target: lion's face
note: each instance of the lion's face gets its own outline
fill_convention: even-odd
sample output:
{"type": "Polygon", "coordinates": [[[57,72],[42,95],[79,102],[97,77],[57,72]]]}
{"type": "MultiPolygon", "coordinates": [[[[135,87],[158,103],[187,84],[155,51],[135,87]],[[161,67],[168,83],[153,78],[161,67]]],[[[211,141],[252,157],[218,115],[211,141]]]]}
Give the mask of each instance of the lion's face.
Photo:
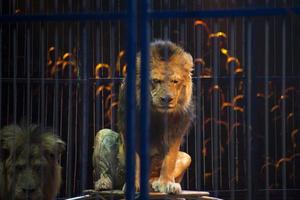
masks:
{"type": "Polygon", "coordinates": [[[8,174],[7,181],[10,192],[14,193],[15,199],[20,200],[27,199],[36,200],[40,199],[44,199],[44,193],[43,187],[47,187],[47,179],[51,173],[49,170],[51,170],[49,166],[53,166],[50,155],[47,159],[45,153],[42,153],[42,150],[36,145],[26,145],[23,147],[21,152],[17,152],[14,162],[11,158],[7,160],[6,165],[7,170],[8,174]]]}
{"type": "Polygon", "coordinates": [[[152,108],[160,112],[171,112],[183,110],[187,108],[190,104],[191,100],[192,89],[191,70],[192,65],[190,60],[187,60],[187,54],[185,55],[175,55],[167,61],[156,60],[151,63],[151,85],[150,90],[152,99],[152,108]],[[190,65],[188,69],[186,65],[190,65]]]}
{"type": "MultiPolygon", "coordinates": [[[[150,70],[150,86],[151,104],[152,109],[158,112],[179,112],[188,109],[191,103],[192,89],[192,84],[191,73],[193,69],[193,60],[191,55],[178,46],[171,42],[167,41],[159,41],[151,44],[150,49],[150,60],[149,64],[150,70]]],[[[137,82],[136,86],[137,91],[140,91],[141,82],[140,78],[141,62],[141,58],[139,53],[137,59],[137,82]]],[[[140,92],[137,92],[137,102],[140,103],[140,92]]]]}
{"type": "Polygon", "coordinates": [[[152,70],[151,81],[151,89],[152,105],[157,111],[164,112],[171,112],[179,108],[183,102],[183,98],[182,100],[181,97],[185,92],[184,90],[186,86],[185,79],[177,73],[174,69],[168,70],[167,71],[167,66],[164,70],[164,68],[155,68],[152,70]]]}
{"type": "Polygon", "coordinates": [[[0,198],[20,200],[53,200],[58,192],[60,187],[61,177],[61,167],[58,162],[59,156],[63,152],[65,145],[63,141],[61,140],[51,132],[42,132],[38,126],[34,125],[26,126],[10,125],[5,127],[0,131],[1,137],[1,147],[5,154],[3,161],[4,165],[4,183],[5,189],[1,191],[0,198]]]}

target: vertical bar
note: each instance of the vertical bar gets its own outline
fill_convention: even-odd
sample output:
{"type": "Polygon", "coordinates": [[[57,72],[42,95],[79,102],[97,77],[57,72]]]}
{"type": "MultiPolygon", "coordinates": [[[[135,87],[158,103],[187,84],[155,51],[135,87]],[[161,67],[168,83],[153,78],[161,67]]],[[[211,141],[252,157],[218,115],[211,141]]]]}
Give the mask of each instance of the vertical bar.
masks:
{"type": "MultiPolygon", "coordinates": [[[[290,35],[289,39],[290,38],[288,43],[290,44],[292,51],[290,58],[291,62],[291,66],[292,72],[295,72],[295,50],[298,45],[294,43],[295,39],[297,34],[296,33],[295,21],[297,21],[299,20],[295,17],[291,17],[290,30],[291,28],[290,35]]],[[[297,177],[297,171],[298,165],[296,159],[294,159],[293,162],[293,168],[292,166],[293,174],[293,186],[296,186],[297,182],[298,184],[297,177]]],[[[296,105],[296,95],[297,94],[293,93],[293,103],[292,101],[293,106],[293,110],[294,114],[297,109],[295,105],[296,105]]],[[[296,123],[297,125],[297,119],[293,119],[293,126],[294,128],[296,123]]],[[[297,152],[296,147],[294,147],[293,150],[293,154],[295,154],[297,152]]],[[[290,6],[295,6],[297,3],[293,2],[290,6]]],[[[300,4],[300,2],[298,2],[299,6],[300,4]]]]}
{"type": "Polygon", "coordinates": [[[13,27],[13,123],[17,123],[17,89],[17,60],[18,62],[17,54],[17,50],[18,46],[17,41],[17,25],[13,27]]]}
{"type": "MultiPolygon", "coordinates": [[[[284,97],[285,93],[286,85],[286,19],[283,19],[282,24],[282,63],[281,88],[282,102],[281,109],[282,107],[281,135],[282,154],[282,158],[286,158],[286,101],[284,97]]],[[[286,162],[282,162],[282,169],[281,173],[282,179],[282,183],[283,195],[281,199],[286,200],[287,196],[286,197],[287,193],[286,191],[287,187],[287,181],[286,174],[287,176],[286,169],[286,162]]]]}
{"type": "Polygon", "coordinates": [[[137,25],[136,16],[136,0],[127,0],[127,23],[128,29],[127,36],[128,40],[127,45],[127,63],[128,68],[127,73],[126,102],[126,199],[130,200],[134,199],[134,195],[135,191],[134,187],[135,179],[135,137],[136,109],[135,104],[136,106],[136,98],[135,100],[136,93],[135,88],[136,68],[136,23],[137,25]]]}
{"type": "MultiPolygon", "coordinates": [[[[45,124],[45,72],[46,62],[47,64],[45,57],[45,48],[46,48],[44,44],[45,42],[45,27],[43,23],[44,22],[40,22],[40,51],[39,62],[39,66],[41,66],[41,96],[40,111],[41,109],[40,117],[41,115],[40,124],[42,129],[44,128],[45,124]]],[[[40,8],[40,9],[41,14],[44,10],[44,1],[41,1],[40,8]]]]}
{"type": "MultiPolygon", "coordinates": [[[[99,129],[100,131],[101,125],[100,121],[101,117],[101,98],[101,94],[98,94],[98,95],[95,93],[95,127],[96,133],[99,129]]],[[[96,36],[95,43],[96,47],[95,51],[96,63],[97,65],[100,61],[101,54],[100,51],[101,44],[100,41],[100,37],[101,33],[100,28],[98,23],[96,26],[96,36]]],[[[96,80],[95,86],[95,90],[96,92],[96,87],[97,89],[100,85],[100,81],[98,80],[96,80]]]]}
{"type": "MultiPolygon", "coordinates": [[[[54,76],[55,76],[54,90],[53,114],[53,127],[55,131],[59,130],[58,126],[59,122],[59,86],[58,77],[58,73],[56,72],[54,76]]],[[[54,32],[55,56],[55,63],[58,58],[59,52],[59,39],[60,37],[58,35],[58,24],[54,24],[55,28],[54,27],[54,32]]],[[[55,7],[55,13],[58,13],[58,0],[56,0],[54,1],[55,7]]],[[[62,134],[61,132],[58,134],[62,134]]]]}
{"type": "MultiPolygon", "coordinates": [[[[103,102],[101,94],[96,95],[95,93],[95,127],[96,133],[102,127],[104,127],[103,116],[102,114],[103,102]]],[[[96,64],[100,63],[101,62],[100,58],[103,58],[102,54],[103,52],[101,47],[103,46],[102,43],[103,45],[102,38],[103,40],[102,31],[102,23],[104,22],[100,22],[100,23],[96,25],[96,37],[95,42],[96,50],[95,54],[96,58],[96,64]]],[[[97,12],[101,12],[101,2],[97,0],[96,5],[97,12]]],[[[97,87],[98,88],[101,84],[99,80],[96,80],[95,87],[95,92],[97,87]]]]}
{"type": "MultiPolygon", "coordinates": [[[[273,67],[272,72],[273,73],[277,74],[278,66],[278,62],[279,58],[275,55],[277,55],[277,49],[279,49],[277,38],[279,37],[279,32],[277,28],[276,23],[278,21],[276,17],[273,17],[272,22],[272,29],[270,32],[274,33],[272,35],[273,42],[272,40],[273,46],[272,55],[272,59],[274,59],[274,63],[272,67],[273,67]]],[[[278,123],[276,120],[274,123],[274,129],[272,129],[274,136],[274,141],[272,141],[274,145],[274,149],[272,153],[273,155],[273,159],[276,160],[280,159],[280,157],[278,151],[280,150],[278,146],[279,140],[278,140],[280,133],[281,130],[278,131],[278,123]]],[[[278,173],[274,173],[274,180],[275,184],[278,184],[278,173]]],[[[272,103],[276,103],[277,99],[275,95],[272,98],[272,103]]],[[[277,87],[274,92],[274,94],[278,95],[278,92],[277,87]]],[[[280,103],[279,101],[278,104],[280,103]]]]}
{"type": "MultiPolygon", "coordinates": [[[[18,50],[17,36],[18,32],[18,25],[14,25],[12,26],[13,32],[13,123],[16,124],[17,122],[17,96],[17,74],[18,50]]],[[[13,190],[15,190],[16,182],[16,170],[14,166],[13,171],[13,181],[12,186],[13,184],[13,190]]],[[[17,9],[16,8],[16,2],[17,1],[13,0],[13,10],[17,9]]],[[[12,161],[14,164],[16,161],[16,154],[14,153],[12,161]]],[[[15,193],[12,193],[11,195],[11,199],[15,199],[15,193]]],[[[15,143],[16,143],[15,139],[14,142],[15,143]]],[[[10,42],[9,43],[10,45],[10,42]]]]}
{"type": "MultiPolygon", "coordinates": [[[[255,198],[254,192],[253,177],[253,170],[252,165],[255,161],[252,159],[253,153],[252,144],[253,146],[253,118],[252,109],[256,109],[253,106],[253,98],[251,98],[254,90],[252,81],[255,81],[251,78],[253,78],[252,74],[254,70],[252,64],[252,27],[252,22],[250,19],[245,21],[246,23],[246,66],[247,70],[246,75],[245,89],[246,99],[246,123],[247,145],[247,178],[248,200],[251,200],[255,198]]],[[[252,0],[247,0],[246,4],[249,6],[253,5],[252,4],[252,0]]]]}
{"type": "MultiPolygon", "coordinates": [[[[204,105],[205,99],[204,95],[202,95],[200,99],[202,100],[201,109],[202,110],[201,115],[202,115],[201,120],[201,131],[203,140],[201,142],[202,147],[201,152],[203,148],[206,144],[205,143],[205,118],[206,110],[204,105]]],[[[203,169],[201,173],[203,182],[203,189],[204,189],[206,185],[206,181],[205,176],[204,177],[207,168],[206,166],[208,162],[207,161],[206,156],[204,156],[203,159],[202,164],[203,162],[203,169]]],[[[202,80],[201,78],[200,80],[202,80]]],[[[204,83],[202,84],[204,85],[204,83]]],[[[206,86],[202,86],[204,87],[206,86]]]]}
{"type": "MultiPolygon", "coordinates": [[[[234,109],[230,109],[229,118],[230,125],[229,132],[229,142],[230,140],[229,149],[229,177],[230,194],[231,200],[235,200],[235,179],[236,181],[235,172],[235,142],[234,138],[235,138],[233,123],[234,125],[234,109]]],[[[230,72],[230,95],[231,103],[233,103],[233,101],[235,93],[235,69],[234,71],[235,63],[231,62],[227,64],[229,64],[230,72]]],[[[230,24],[230,34],[231,42],[230,46],[234,53],[235,53],[236,28],[235,24],[235,20],[232,20],[230,24]]]]}
{"type": "MultiPolygon", "coordinates": [[[[69,66],[69,70],[68,93],[68,103],[67,130],[67,148],[66,157],[67,155],[66,162],[66,189],[65,193],[66,197],[70,197],[72,193],[72,175],[74,171],[74,167],[72,162],[74,161],[74,153],[73,148],[76,144],[74,143],[73,124],[72,122],[73,118],[73,110],[72,106],[73,100],[72,102],[73,96],[72,92],[73,90],[73,83],[72,78],[73,70],[72,66],[69,66]]],[[[69,24],[67,25],[68,35],[68,49],[69,53],[72,53],[72,51],[73,29],[72,28],[73,24],[69,24]]],[[[71,14],[72,12],[72,0],[68,0],[68,9],[71,14]]],[[[74,56],[76,55],[71,54],[72,58],[70,59],[75,59],[74,56]]]]}
{"type": "Polygon", "coordinates": [[[249,200],[256,199],[256,181],[257,183],[256,174],[257,165],[256,154],[257,148],[255,144],[256,143],[254,135],[256,127],[255,119],[255,115],[253,114],[253,110],[256,109],[256,92],[255,88],[256,86],[255,77],[256,73],[254,65],[252,64],[253,56],[253,47],[252,43],[253,39],[252,32],[253,34],[253,25],[251,20],[246,21],[246,54],[245,52],[246,58],[246,79],[245,83],[246,105],[246,120],[247,154],[247,184],[248,194],[247,196],[249,200]]]}
{"type": "MultiPolygon", "coordinates": [[[[79,97],[80,93],[81,84],[81,79],[80,81],[81,73],[79,78],[78,76],[79,81],[78,81],[80,84],[75,84],[74,87],[75,96],[74,101],[75,108],[74,113],[75,114],[74,119],[74,131],[73,135],[75,147],[74,148],[74,157],[73,164],[74,162],[73,183],[72,194],[76,192],[77,192],[78,186],[77,180],[80,179],[80,171],[79,172],[80,167],[81,166],[76,163],[80,162],[80,158],[78,155],[80,151],[80,145],[78,145],[78,141],[80,141],[80,139],[78,135],[81,134],[78,132],[80,132],[79,114],[80,105],[79,104],[80,100],[78,100],[82,97],[79,97]],[[79,175],[79,178],[76,177],[78,177],[79,175]]],[[[78,23],[77,22],[76,27],[74,23],[74,28],[76,33],[76,37],[80,38],[81,37],[77,35],[80,35],[80,23],[78,23]]],[[[80,58],[81,59],[79,50],[77,50],[76,53],[76,58],[78,59],[80,58]]],[[[79,62],[81,60],[78,60],[78,64],[79,62]]],[[[80,67],[79,63],[78,66],[79,67],[80,67]]],[[[77,8],[78,7],[74,8],[77,9],[77,8]]]]}
{"type": "MultiPolygon", "coordinates": [[[[2,105],[2,91],[3,87],[2,80],[3,82],[2,66],[2,55],[3,57],[2,52],[2,25],[0,25],[0,114],[1,112],[0,117],[0,127],[2,127],[2,112],[3,114],[2,105]]],[[[0,5],[1,3],[0,8],[0,15],[2,15],[3,9],[2,4],[3,6],[3,4],[2,0],[1,0],[0,5]]],[[[0,159],[2,159],[2,154],[1,156],[2,151],[0,151],[0,159]]]]}
{"type": "MultiPolygon", "coordinates": [[[[88,161],[89,155],[88,157],[89,141],[89,69],[90,65],[89,60],[90,62],[89,39],[89,24],[85,23],[82,24],[82,58],[81,56],[82,64],[82,112],[83,116],[82,123],[82,131],[81,144],[82,142],[81,151],[81,174],[80,178],[81,182],[81,188],[80,186],[81,191],[82,191],[87,188],[88,161]]],[[[82,6],[83,10],[88,11],[89,6],[87,1],[83,1],[82,6]]]]}
{"type": "Polygon", "coordinates": [[[148,200],[148,185],[149,173],[148,175],[149,169],[149,122],[150,114],[149,109],[150,105],[149,100],[149,45],[149,21],[148,10],[149,0],[144,0],[141,4],[141,67],[141,103],[140,101],[141,107],[141,113],[143,113],[141,116],[141,128],[140,132],[141,136],[140,140],[141,158],[141,185],[140,183],[141,194],[140,198],[144,200],[148,200]]]}
{"type": "MultiPolygon", "coordinates": [[[[45,125],[45,106],[46,108],[45,99],[45,67],[48,67],[45,55],[46,55],[45,49],[47,48],[44,43],[46,42],[45,39],[45,26],[42,21],[39,25],[40,30],[39,45],[40,50],[39,53],[40,53],[39,58],[39,63],[38,61],[41,71],[40,78],[41,82],[40,95],[40,105],[38,105],[39,107],[40,113],[39,111],[40,118],[37,119],[40,120],[41,131],[44,131],[45,125]]],[[[44,1],[41,1],[40,4],[39,10],[41,14],[44,10],[44,1]]],[[[42,178],[45,178],[44,173],[42,173],[42,178]]]]}
{"type": "MultiPolygon", "coordinates": [[[[270,34],[269,27],[269,22],[268,19],[265,23],[265,66],[264,85],[264,89],[265,99],[264,97],[265,105],[265,111],[264,109],[265,115],[265,163],[266,163],[270,162],[269,147],[269,32],[270,34]]],[[[269,176],[270,170],[269,165],[266,165],[265,187],[265,199],[268,200],[270,199],[270,194],[269,190],[270,184],[270,180],[269,176]]]]}
{"type": "Polygon", "coordinates": [[[246,122],[247,150],[247,182],[248,196],[248,200],[252,200],[253,199],[252,192],[253,187],[252,186],[252,169],[251,164],[252,158],[251,160],[252,152],[251,143],[252,139],[251,128],[251,118],[252,114],[251,99],[251,63],[251,51],[252,29],[252,25],[249,21],[246,25],[246,45],[247,43],[246,50],[246,65],[247,69],[246,80],[245,92],[246,96],[246,112],[247,110],[246,117],[246,122]]]}
{"type": "MultiPolygon", "coordinates": [[[[109,52],[110,50],[110,66],[114,66],[113,65],[116,59],[115,58],[115,52],[116,44],[115,40],[116,30],[116,23],[114,22],[110,22],[109,25],[109,31],[111,36],[109,41],[110,47],[109,52]]],[[[116,126],[115,119],[115,110],[112,106],[113,103],[115,99],[115,95],[114,95],[116,90],[115,87],[115,82],[114,78],[115,74],[115,67],[111,67],[110,71],[111,69],[112,81],[111,79],[112,88],[110,92],[112,96],[111,100],[110,101],[111,107],[110,126],[112,130],[115,130],[116,126]]],[[[114,12],[115,5],[114,1],[110,1],[109,10],[112,12],[114,12]]]]}
{"type": "Polygon", "coordinates": [[[26,124],[28,125],[30,121],[31,117],[30,102],[30,62],[31,54],[30,56],[31,48],[30,43],[31,45],[30,38],[30,31],[29,26],[28,28],[26,24],[26,35],[25,44],[26,54],[25,52],[27,63],[26,62],[27,68],[27,76],[26,83],[27,81],[26,102],[26,116],[27,114],[26,120],[26,124]]]}
{"type": "MultiPolygon", "coordinates": [[[[202,84],[201,83],[201,73],[202,67],[203,67],[201,62],[195,62],[196,78],[196,92],[195,96],[196,100],[195,104],[196,106],[196,110],[195,137],[195,156],[196,154],[195,161],[195,176],[196,174],[195,185],[197,190],[201,190],[202,188],[202,179],[204,178],[202,175],[202,168],[201,159],[202,155],[197,152],[200,150],[202,151],[203,146],[202,143],[204,141],[204,137],[202,137],[201,122],[201,102],[202,104],[201,97],[201,88],[202,84]]],[[[196,35],[195,40],[196,48],[195,46],[196,51],[195,56],[198,60],[202,58],[202,54],[201,47],[203,35],[201,32],[200,27],[198,28],[196,27],[195,33],[196,35]]]]}
{"type": "MultiPolygon", "coordinates": [[[[219,118],[219,97],[220,99],[219,91],[220,93],[218,82],[219,74],[220,76],[219,69],[219,56],[220,58],[219,47],[218,42],[219,38],[212,38],[211,44],[213,45],[213,59],[212,63],[213,71],[213,90],[212,88],[213,95],[213,120],[214,118],[213,125],[213,136],[212,140],[213,152],[213,169],[212,167],[213,175],[213,188],[216,196],[218,196],[218,192],[220,184],[219,180],[220,176],[220,163],[219,161],[220,157],[219,150],[220,152],[219,143],[219,124],[218,126],[217,121],[219,118]]],[[[218,24],[214,24],[214,30],[217,31],[219,27],[218,24]]]]}
{"type": "Polygon", "coordinates": [[[248,196],[248,200],[252,200],[252,178],[251,157],[251,142],[252,138],[251,131],[251,117],[252,113],[251,108],[251,99],[250,101],[251,93],[251,45],[251,41],[252,37],[251,32],[252,26],[251,22],[248,22],[246,26],[246,44],[247,42],[246,51],[246,68],[247,66],[246,83],[245,91],[246,97],[246,106],[247,110],[246,117],[246,127],[247,147],[247,182],[248,196]]]}
{"type": "MultiPolygon", "coordinates": [[[[188,42],[187,38],[188,34],[187,29],[187,20],[186,19],[182,20],[178,20],[181,21],[180,26],[175,28],[178,29],[178,27],[180,31],[179,34],[179,39],[178,43],[181,44],[189,45],[188,42]]],[[[183,181],[181,181],[181,185],[184,189],[184,187],[188,189],[190,188],[190,183],[189,178],[190,180],[189,171],[190,170],[186,170],[185,174],[186,179],[183,181]]],[[[189,141],[189,134],[186,134],[184,139],[185,141],[184,151],[188,153],[190,153],[189,150],[190,146],[189,141]]],[[[170,18],[169,23],[169,37],[172,38],[172,32],[174,28],[172,28],[172,22],[170,18]]],[[[180,0],[180,8],[186,10],[186,3],[184,0],[180,0]]],[[[168,9],[170,9],[172,4],[172,1],[169,1],[169,5],[168,9]]]]}
{"type": "MultiPolygon", "coordinates": [[[[78,153],[79,145],[77,145],[78,143],[78,113],[79,113],[78,109],[79,105],[78,106],[79,98],[79,87],[77,84],[75,87],[75,100],[74,105],[75,103],[75,107],[74,114],[75,112],[74,121],[74,136],[73,134],[74,140],[74,144],[76,144],[74,148],[74,159],[73,163],[74,163],[73,182],[73,186],[72,193],[75,193],[77,188],[78,188],[77,183],[78,177],[77,179],[78,169],[78,164],[77,166],[78,160],[78,153]]],[[[76,57],[78,58],[78,54],[76,57]]]]}
{"type": "MultiPolygon", "coordinates": [[[[0,127],[2,127],[2,112],[3,114],[2,105],[2,86],[3,88],[2,83],[3,76],[2,71],[2,25],[0,25],[0,114],[1,112],[0,117],[0,127]]],[[[1,155],[2,151],[0,151],[0,159],[2,158],[1,155]]],[[[0,15],[2,12],[2,7],[0,10],[0,15]]]]}

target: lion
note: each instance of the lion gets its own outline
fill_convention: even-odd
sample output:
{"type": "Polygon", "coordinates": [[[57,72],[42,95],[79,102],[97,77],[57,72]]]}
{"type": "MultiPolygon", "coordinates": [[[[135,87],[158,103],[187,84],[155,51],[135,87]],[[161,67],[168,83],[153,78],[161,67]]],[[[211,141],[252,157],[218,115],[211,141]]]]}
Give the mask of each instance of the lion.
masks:
{"type": "Polygon", "coordinates": [[[22,200],[26,199],[35,200],[54,200],[59,191],[61,182],[61,167],[58,161],[59,157],[65,148],[65,143],[50,131],[43,131],[36,125],[21,126],[13,124],[6,126],[0,131],[1,146],[0,181],[1,179],[0,196],[1,199],[9,199],[22,200]]]}
{"type": "MultiPolygon", "coordinates": [[[[149,184],[153,190],[159,192],[176,194],[181,192],[181,187],[180,182],[186,170],[189,166],[191,162],[191,157],[186,153],[180,151],[180,145],[192,122],[194,116],[192,98],[192,82],[191,73],[193,69],[193,60],[191,55],[175,44],[169,41],[158,40],[150,44],[150,58],[149,62],[150,72],[150,122],[150,161],[149,184]]],[[[98,166],[102,166],[101,170],[98,169],[95,185],[95,190],[112,189],[117,189],[113,185],[120,185],[117,181],[113,180],[113,174],[118,174],[119,180],[124,180],[124,175],[114,167],[103,167],[106,163],[119,162],[125,157],[123,151],[110,148],[114,145],[108,145],[116,143],[126,146],[125,121],[125,116],[126,101],[125,103],[126,80],[124,80],[120,87],[119,96],[118,119],[118,124],[120,136],[118,137],[114,131],[107,129],[98,132],[96,138],[102,138],[95,141],[94,156],[100,158],[102,155],[102,161],[94,162],[94,170],[98,166]],[[114,158],[103,149],[109,149],[121,159],[114,158]],[[116,137],[112,137],[104,143],[106,135],[114,134],[116,137]],[[123,142],[120,143],[120,137],[123,142]]],[[[141,59],[139,53],[136,60],[137,67],[136,74],[137,125],[139,125],[140,107],[140,88],[141,82],[140,77],[141,59]]],[[[139,191],[140,171],[139,144],[137,144],[135,188],[139,191]]],[[[139,129],[137,126],[137,137],[136,141],[139,142],[139,129]]]]}

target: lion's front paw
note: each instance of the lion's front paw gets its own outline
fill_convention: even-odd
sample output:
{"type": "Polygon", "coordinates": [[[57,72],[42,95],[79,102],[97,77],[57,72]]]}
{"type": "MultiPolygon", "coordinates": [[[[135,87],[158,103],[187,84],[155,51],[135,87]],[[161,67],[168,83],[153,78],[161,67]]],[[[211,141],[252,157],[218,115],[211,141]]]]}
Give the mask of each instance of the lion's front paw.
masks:
{"type": "Polygon", "coordinates": [[[101,175],[100,179],[99,180],[95,182],[95,190],[99,191],[102,190],[107,190],[112,189],[112,184],[113,186],[112,182],[111,178],[110,178],[106,176],[101,175]]]}
{"type": "Polygon", "coordinates": [[[168,193],[172,194],[176,194],[181,193],[182,189],[181,190],[181,185],[179,183],[171,182],[172,181],[163,182],[159,180],[155,180],[154,182],[153,180],[152,186],[153,190],[157,192],[168,193]]]}

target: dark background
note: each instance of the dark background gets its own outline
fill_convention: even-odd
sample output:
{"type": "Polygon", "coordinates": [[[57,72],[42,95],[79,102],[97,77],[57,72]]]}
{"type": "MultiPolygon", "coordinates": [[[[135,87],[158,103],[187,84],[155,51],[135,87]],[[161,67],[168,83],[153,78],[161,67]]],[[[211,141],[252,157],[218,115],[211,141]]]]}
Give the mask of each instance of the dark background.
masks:
{"type": "MultiPolygon", "coordinates": [[[[297,199],[300,194],[299,165],[300,158],[299,113],[300,78],[299,61],[300,43],[298,35],[300,34],[300,17],[291,12],[285,16],[273,16],[222,18],[151,20],[151,39],[168,39],[179,44],[193,56],[195,61],[195,69],[193,73],[195,110],[196,117],[193,127],[182,146],[192,157],[193,162],[183,182],[184,189],[212,191],[212,195],[230,199],[245,199],[252,195],[252,199],[297,199]],[[196,20],[202,20],[202,25],[195,26],[196,20]],[[219,37],[212,37],[219,32],[219,37]],[[221,52],[227,50],[227,55],[221,52]]],[[[117,66],[122,69],[126,62],[125,55],[118,60],[119,52],[125,50],[127,29],[126,20],[99,21],[20,22],[14,23],[2,22],[0,28],[0,78],[1,127],[25,118],[42,126],[51,127],[67,144],[67,150],[61,158],[63,169],[63,183],[59,197],[71,197],[81,193],[82,147],[83,133],[88,133],[88,157],[87,188],[93,188],[91,159],[93,142],[96,132],[103,128],[111,128],[117,131],[116,122],[117,96],[119,84],[124,76],[117,66]],[[95,68],[100,63],[109,65],[109,71],[105,67],[96,74],[95,68]],[[83,84],[88,85],[88,93],[83,94],[83,84]],[[87,120],[88,126],[84,128],[83,118],[87,120]],[[84,105],[87,111],[83,113],[84,105]]],[[[126,11],[126,1],[60,1],[2,0],[0,12],[4,15],[41,14],[69,14],[76,13],[109,12],[113,13],[126,11]]],[[[221,1],[155,0],[150,3],[152,10],[157,11],[175,10],[196,11],[225,9],[274,8],[300,6],[297,1],[237,1],[231,0],[221,1]]],[[[140,43],[138,34],[138,50],[140,43]]]]}

